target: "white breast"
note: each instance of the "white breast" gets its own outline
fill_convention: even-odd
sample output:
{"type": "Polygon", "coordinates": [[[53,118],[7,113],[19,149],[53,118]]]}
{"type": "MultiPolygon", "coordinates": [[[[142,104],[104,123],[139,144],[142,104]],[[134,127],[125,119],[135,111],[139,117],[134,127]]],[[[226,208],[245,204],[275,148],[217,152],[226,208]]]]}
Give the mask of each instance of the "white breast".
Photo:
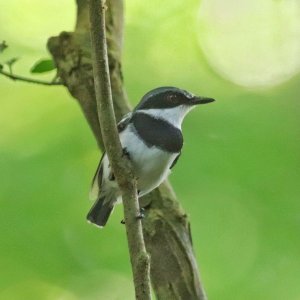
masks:
{"type": "Polygon", "coordinates": [[[156,147],[155,146],[149,147],[138,137],[134,131],[133,125],[129,123],[129,126],[120,134],[120,138],[123,148],[126,148],[130,155],[131,160],[133,165],[135,175],[138,180],[138,188],[141,196],[152,190],[165,180],[168,175],[170,171],[169,170],[171,165],[178,154],[170,153],[163,151],[156,147]]]}
{"type": "Polygon", "coordinates": [[[180,105],[172,108],[158,109],[150,109],[140,110],[137,112],[141,112],[149,115],[155,118],[162,119],[168,122],[176,127],[176,128],[181,129],[181,126],[184,118],[189,111],[194,108],[194,106],[180,105]]]}

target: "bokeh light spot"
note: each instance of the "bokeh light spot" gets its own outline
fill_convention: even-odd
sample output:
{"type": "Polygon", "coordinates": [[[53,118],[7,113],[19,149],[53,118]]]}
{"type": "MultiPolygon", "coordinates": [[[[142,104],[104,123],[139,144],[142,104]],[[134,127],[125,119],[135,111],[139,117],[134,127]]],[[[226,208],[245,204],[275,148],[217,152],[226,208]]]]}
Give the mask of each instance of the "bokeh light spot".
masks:
{"type": "Polygon", "coordinates": [[[258,87],[273,86],[281,83],[289,79],[300,71],[300,2],[296,0],[282,1],[267,0],[263,1],[257,0],[240,1],[230,0],[226,1],[218,0],[202,0],[200,7],[197,25],[197,31],[199,44],[203,52],[209,63],[217,73],[237,84],[248,87],[258,87]]]}

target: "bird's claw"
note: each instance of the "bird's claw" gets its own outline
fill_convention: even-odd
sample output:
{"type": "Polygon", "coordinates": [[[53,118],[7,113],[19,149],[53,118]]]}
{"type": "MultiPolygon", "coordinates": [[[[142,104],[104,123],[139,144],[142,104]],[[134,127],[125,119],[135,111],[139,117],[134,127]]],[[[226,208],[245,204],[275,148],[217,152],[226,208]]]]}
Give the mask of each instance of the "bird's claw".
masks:
{"type": "Polygon", "coordinates": [[[144,208],[140,208],[140,212],[138,216],[137,215],[137,219],[144,219],[145,217],[145,213],[144,215],[145,209],[144,208]]]}
{"type": "MultiPolygon", "coordinates": [[[[145,213],[144,215],[145,209],[144,208],[140,208],[140,212],[137,216],[136,219],[140,220],[145,218],[145,213]]],[[[120,223],[124,225],[125,224],[125,220],[123,218],[120,223]]]]}
{"type": "Polygon", "coordinates": [[[115,176],[113,172],[110,172],[109,176],[108,177],[110,181],[114,181],[115,180],[115,176]]]}
{"type": "Polygon", "coordinates": [[[125,146],[123,149],[123,156],[124,156],[128,157],[126,158],[130,160],[130,154],[125,146]]]}

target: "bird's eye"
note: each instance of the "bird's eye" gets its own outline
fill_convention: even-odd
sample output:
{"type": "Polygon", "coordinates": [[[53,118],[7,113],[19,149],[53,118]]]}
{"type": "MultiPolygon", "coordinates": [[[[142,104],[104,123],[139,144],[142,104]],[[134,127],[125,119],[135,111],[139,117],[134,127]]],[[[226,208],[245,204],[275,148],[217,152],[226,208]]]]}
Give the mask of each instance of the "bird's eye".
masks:
{"type": "Polygon", "coordinates": [[[177,95],[172,94],[167,96],[168,101],[173,102],[177,102],[178,98],[177,100],[177,95]]]}

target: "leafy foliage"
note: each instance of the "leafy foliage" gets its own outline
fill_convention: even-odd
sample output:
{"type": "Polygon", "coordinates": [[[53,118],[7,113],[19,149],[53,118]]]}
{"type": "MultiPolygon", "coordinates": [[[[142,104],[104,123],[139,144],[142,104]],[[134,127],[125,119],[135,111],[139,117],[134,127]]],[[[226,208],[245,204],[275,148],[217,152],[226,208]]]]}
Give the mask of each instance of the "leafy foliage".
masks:
{"type": "Polygon", "coordinates": [[[43,73],[51,71],[55,69],[56,67],[52,59],[41,59],[33,65],[33,66],[30,70],[31,73],[43,73]]]}
{"type": "MultiPolygon", "coordinates": [[[[55,69],[56,67],[52,59],[48,58],[46,59],[41,59],[34,64],[30,70],[31,73],[42,73],[51,71],[55,69]]],[[[0,70],[3,69],[3,65],[7,65],[11,71],[12,66],[20,59],[18,57],[14,57],[1,64],[0,65],[0,70]]],[[[8,47],[8,46],[5,41],[2,41],[0,44],[0,53],[4,52],[8,47]]]]}

